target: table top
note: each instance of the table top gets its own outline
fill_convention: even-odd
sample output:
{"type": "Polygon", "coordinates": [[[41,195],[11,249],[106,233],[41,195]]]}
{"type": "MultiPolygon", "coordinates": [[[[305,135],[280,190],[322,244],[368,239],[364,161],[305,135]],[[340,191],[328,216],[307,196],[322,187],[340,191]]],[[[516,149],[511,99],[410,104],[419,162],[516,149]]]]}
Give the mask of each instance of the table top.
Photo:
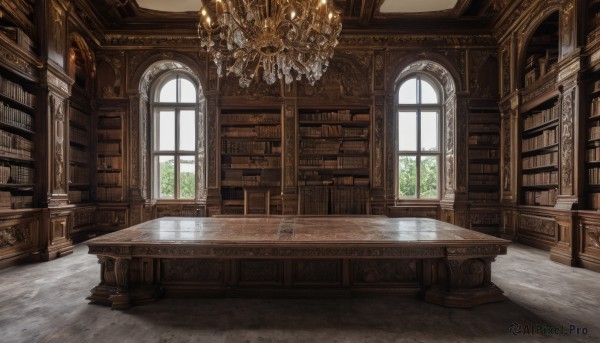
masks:
{"type": "Polygon", "coordinates": [[[456,245],[489,244],[507,246],[510,242],[505,240],[436,220],[424,218],[390,218],[382,216],[237,216],[235,217],[204,217],[200,218],[180,217],[167,217],[149,221],[115,232],[95,238],[87,242],[89,246],[106,245],[186,244],[243,245],[267,244],[274,245],[305,244],[389,244],[399,245],[419,243],[425,245],[456,245]]]}

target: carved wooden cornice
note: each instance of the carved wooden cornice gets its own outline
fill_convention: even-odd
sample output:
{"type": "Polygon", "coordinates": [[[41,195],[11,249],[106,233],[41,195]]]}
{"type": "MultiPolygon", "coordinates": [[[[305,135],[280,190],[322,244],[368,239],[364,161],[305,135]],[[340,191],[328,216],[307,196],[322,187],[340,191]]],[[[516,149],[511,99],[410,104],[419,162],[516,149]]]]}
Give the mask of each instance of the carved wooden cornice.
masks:
{"type": "Polygon", "coordinates": [[[33,54],[22,49],[16,44],[5,36],[0,34],[0,64],[5,65],[9,69],[14,71],[30,81],[36,81],[38,78],[38,70],[43,64],[33,54]]]}
{"type": "Polygon", "coordinates": [[[492,30],[493,34],[499,41],[503,41],[509,37],[512,33],[517,32],[519,27],[526,26],[535,21],[535,19],[545,15],[544,10],[548,10],[552,6],[560,5],[564,0],[496,0],[500,6],[508,7],[499,18],[493,26],[492,30]]]}
{"type": "MultiPolygon", "coordinates": [[[[338,47],[344,48],[351,47],[358,47],[362,48],[369,47],[373,48],[396,47],[400,46],[420,48],[425,47],[447,48],[470,47],[495,47],[498,43],[493,36],[485,34],[467,35],[444,35],[436,34],[426,35],[404,34],[390,34],[386,33],[374,34],[342,33],[338,47]]],[[[136,49],[142,47],[165,48],[191,48],[200,50],[200,42],[195,34],[185,34],[187,33],[165,35],[161,34],[131,34],[107,33],[101,39],[100,45],[104,48],[116,47],[120,49],[136,49]]]]}
{"type": "Polygon", "coordinates": [[[78,31],[84,33],[86,38],[90,40],[87,44],[93,43],[94,47],[96,48],[100,46],[103,35],[104,28],[99,19],[95,14],[90,6],[90,1],[77,0],[71,2],[71,6],[69,10],[69,19],[75,26],[78,31]]]}

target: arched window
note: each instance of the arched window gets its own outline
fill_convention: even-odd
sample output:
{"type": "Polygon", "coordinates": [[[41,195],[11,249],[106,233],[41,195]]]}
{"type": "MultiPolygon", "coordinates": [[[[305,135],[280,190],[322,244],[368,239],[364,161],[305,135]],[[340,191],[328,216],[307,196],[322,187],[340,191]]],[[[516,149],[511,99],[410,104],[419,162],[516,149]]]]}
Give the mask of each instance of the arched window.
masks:
{"type": "Polygon", "coordinates": [[[198,94],[196,85],[183,73],[169,73],[157,82],[151,102],[152,110],[152,191],[154,199],[194,199],[196,192],[196,156],[197,126],[196,119],[198,107],[198,94]]]}
{"type": "Polygon", "coordinates": [[[396,106],[397,120],[397,161],[396,200],[417,199],[425,199],[436,200],[440,198],[440,193],[442,138],[441,119],[442,107],[441,92],[438,85],[424,75],[416,74],[400,81],[397,90],[396,106]]]}

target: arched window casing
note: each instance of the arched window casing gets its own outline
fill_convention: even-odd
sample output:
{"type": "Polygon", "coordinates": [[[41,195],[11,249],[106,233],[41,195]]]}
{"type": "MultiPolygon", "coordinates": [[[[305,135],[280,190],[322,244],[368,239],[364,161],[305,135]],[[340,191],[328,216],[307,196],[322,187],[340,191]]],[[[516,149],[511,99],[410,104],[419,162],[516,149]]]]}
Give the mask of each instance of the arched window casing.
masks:
{"type": "Polygon", "coordinates": [[[441,181],[443,132],[442,125],[443,102],[441,89],[435,81],[423,74],[412,74],[398,82],[396,90],[397,139],[396,200],[439,200],[441,195],[441,181]]]}
{"type": "Polygon", "coordinates": [[[198,94],[197,87],[190,77],[181,72],[169,72],[157,80],[150,99],[152,117],[151,122],[151,140],[150,144],[152,167],[152,198],[157,199],[194,199],[196,192],[196,143],[198,130],[196,121],[198,108],[198,94]]]}

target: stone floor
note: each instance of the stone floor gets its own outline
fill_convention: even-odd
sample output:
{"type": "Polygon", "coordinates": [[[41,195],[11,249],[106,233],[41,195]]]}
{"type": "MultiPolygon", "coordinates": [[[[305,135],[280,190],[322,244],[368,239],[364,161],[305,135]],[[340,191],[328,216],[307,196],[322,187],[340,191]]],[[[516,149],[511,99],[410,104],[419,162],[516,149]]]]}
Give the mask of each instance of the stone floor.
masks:
{"type": "Polygon", "coordinates": [[[106,307],[88,304],[85,299],[90,289],[99,282],[99,267],[96,257],[88,254],[86,245],[77,245],[74,254],[50,262],[18,266],[0,271],[0,342],[308,342],[437,342],[600,341],[600,273],[565,266],[551,262],[546,252],[516,244],[509,247],[508,255],[499,257],[493,265],[493,281],[504,290],[508,300],[501,303],[484,305],[470,310],[448,309],[411,298],[297,299],[163,299],[158,302],[121,311],[112,311],[106,307]],[[562,326],[568,335],[549,332],[562,326]],[[579,328],[580,332],[569,335],[570,325],[579,328]],[[546,329],[546,335],[536,333],[537,329],[546,329]]]}

